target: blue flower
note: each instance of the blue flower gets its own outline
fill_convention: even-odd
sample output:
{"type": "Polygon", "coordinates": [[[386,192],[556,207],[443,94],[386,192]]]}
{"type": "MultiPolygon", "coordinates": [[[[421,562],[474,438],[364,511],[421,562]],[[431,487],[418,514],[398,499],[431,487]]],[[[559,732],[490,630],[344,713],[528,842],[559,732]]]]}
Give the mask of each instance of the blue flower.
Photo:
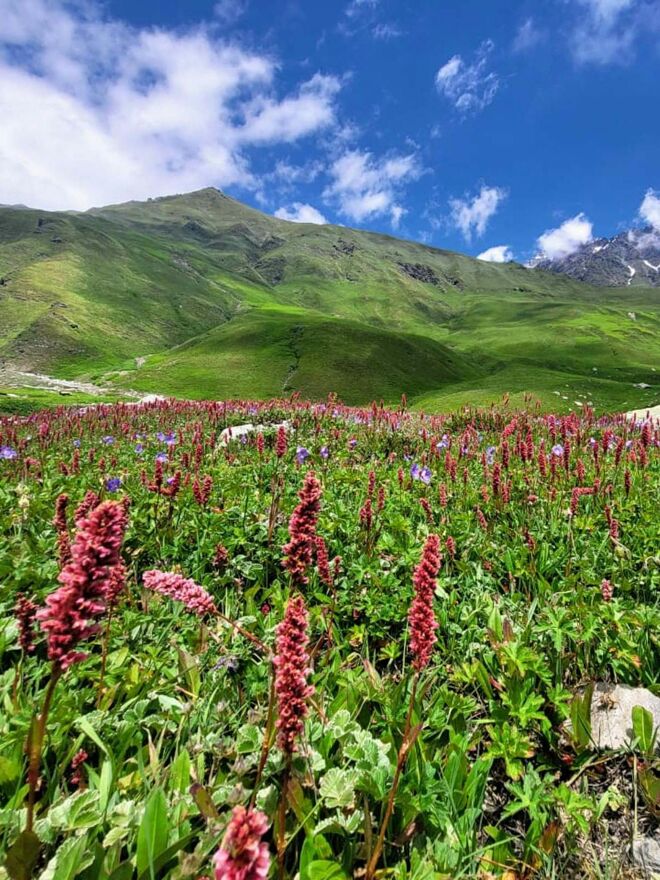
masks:
{"type": "Polygon", "coordinates": [[[73,440],[73,446],[77,448],[79,448],[81,445],[81,440],[76,438],[76,439],[73,440]]]}
{"type": "Polygon", "coordinates": [[[299,464],[303,464],[310,454],[308,450],[304,447],[297,447],[296,455],[296,459],[299,464]]]}
{"type": "Polygon", "coordinates": [[[560,444],[555,444],[552,448],[552,454],[557,457],[562,457],[564,454],[564,447],[560,444]]]}
{"type": "Polygon", "coordinates": [[[329,450],[327,446],[322,446],[320,450],[320,454],[322,458],[327,460],[329,457],[329,450]]]}
{"type": "Polygon", "coordinates": [[[106,445],[113,445],[115,441],[114,442],[114,437],[109,435],[102,438],[102,442],[106,445]]]}
{"type": "Polygon", "coordinates": [[[432,473],[429,467],[423,467],[419,473],[419,479],[428,486],[430,484],[432,477],[432,473]]]}
{"type": "Polygon", "coordinates": [[[354,438],[352,438],[349,442],[348,444],[350,449],[354,449],[356,446],[358,441],[354,438]]]}
{"type": "Polygon", "coordinates": [[[449,444],[448,438],[446,434],[444,434],[441,439],[436,445],[436,450],[444,449],[448,448],[449,444]]]}
{"type": "Polygon", "coordinates": [[[486,450],[486,459],[488,466],[493,464],[497,447],[493,446],[488,446],[486,450]]]}
{"type": "Polygon", "coordinates": [[[106,489],[110,492],[115,492],[119,489],[122,484],[122,479],[118,477],[109,478],[106,482],[106,489]]]}
{"type": "Polygon", "coordinates": [[[414,463],[410,469],[410,474],[412,479],[416,480],[420,478],[420,473],[421,469],[418,463],[414,463]]]}
{"type": "Polygon", "coordinates": [[[0,446],[0,458],[8,460],[16,459],[17,455],[17,451],[9,446],[0,446]]]}
{"type": "Polygon", "coordinates": [[[144,445],[141,443],[137,443],[135,447],[135,453],[139,455],[143,453],[144,449],[144,445]]]}
{"type": "Polygon", "coordinates": [[[161,463],[165,463],[168,461],[168,457],[166,453],[161,451],[156,454],[155,459],[156,461],[161,463]]]}

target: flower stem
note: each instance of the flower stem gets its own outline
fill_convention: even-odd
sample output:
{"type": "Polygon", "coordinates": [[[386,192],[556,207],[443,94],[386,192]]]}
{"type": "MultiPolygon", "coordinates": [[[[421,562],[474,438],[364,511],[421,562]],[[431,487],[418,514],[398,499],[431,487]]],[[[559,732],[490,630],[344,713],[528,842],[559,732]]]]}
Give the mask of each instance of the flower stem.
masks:
{"type": "Polygon", "coordinates": [[[377,841],[366,868],[365,875],[365,880],[373,880],[374,875],[383,849],[386,832],[393,812],[395,799],[401,776],[409,750],[412,744],[410,737],[412,716],[419,677],[417,672],[413,680],[403,738],[398,754],[395,774],[389,794],[386,810],[381,824],[377,841]]]}
{"type": "Polygon", "coordinates": [[[62,670],[54,664],[46,691],[42,708],[40,714],[33,719],[28,740],[28,754],[29,758],[28,771],[28,780],[29,788],[26,827],[26,831],[32,831],[34,823],[34,812],[43,745],[47,720],[56,686],[62,670]]]}

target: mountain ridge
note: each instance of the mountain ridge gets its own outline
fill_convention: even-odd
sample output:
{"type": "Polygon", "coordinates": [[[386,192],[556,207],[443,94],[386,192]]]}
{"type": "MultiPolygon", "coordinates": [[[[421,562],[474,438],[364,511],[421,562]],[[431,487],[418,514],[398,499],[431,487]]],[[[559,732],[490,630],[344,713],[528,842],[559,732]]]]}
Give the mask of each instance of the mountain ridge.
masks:
{"type": "Polygon", "coordinates": [[[19,208],[0,208],[0,364],[70,379],[97,379],[147,391],[206,396],[300,392],[321,396],[340,387],[348,402],[364,402],[381,392],[389,401],[404,393],[434,406],[448,395],[487,401],[497,392],[537,393],[547,406],[555,395],[646,405],[650,393],[634,385],[656,386],[655,366],[659,363],[657,293],[640,287],[606,291],[554,273],[511,264],[491,263],[392,236],[332,225],[300,224],[269,216],[210,187],[195,192],[74,212],[49,212],[19,208]],[[292,355],[292,340],[304,339],[300,361],[292,355]],[[361,349],[373,374],[359,368],[361,349]],[[575,394],[558,392],[566,377],[575,394]],[[325,349],[325,363],[314,345],[325,349]]]}

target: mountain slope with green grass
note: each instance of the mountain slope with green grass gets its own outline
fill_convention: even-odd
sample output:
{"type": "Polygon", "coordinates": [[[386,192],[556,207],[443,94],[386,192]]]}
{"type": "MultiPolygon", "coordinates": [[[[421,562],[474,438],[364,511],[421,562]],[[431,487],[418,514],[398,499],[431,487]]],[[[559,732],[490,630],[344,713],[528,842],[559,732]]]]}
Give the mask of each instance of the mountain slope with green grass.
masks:
{"type": "Polygon", "coordinates": [[[513,264],[495,264],[387,236],[340,227],[290,223],[261,213],[211,188],[194,193],[97,209],[84,213],[51,213],[22,208],[0,208],[0,366],[40,372],[61,378],[113,382],[117,387],[192,397],[269,396],[297,392],[316,399],[334,390],[349,403],[362,403],[381,397],[390,402],[405,392],[411,401],[433,408],[488,401],[506,392],[538,394],[546,407],[574,408],[576,398],[603,408],[643,406],[657,401],[660,364],[659,290],[593,288],[569,278],[513,264]]]}

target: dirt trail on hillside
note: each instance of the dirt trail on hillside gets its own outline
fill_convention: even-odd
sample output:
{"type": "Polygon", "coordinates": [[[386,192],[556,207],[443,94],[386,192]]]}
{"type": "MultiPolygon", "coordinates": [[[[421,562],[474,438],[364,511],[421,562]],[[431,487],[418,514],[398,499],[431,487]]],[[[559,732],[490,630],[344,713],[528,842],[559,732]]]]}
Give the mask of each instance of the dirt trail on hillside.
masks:
{"type": "Polygon", "coordinates": [[[0,367],[0,386],[20,388],[30,388],[51,391],[57,391],[65,394],[76,392],[96,396],[120,393],[129,397],[138,398],[142,395],[135,391],[123,389],[119,390],[109,387],[100,386],[93,383],[59,379],[42,374],[16,370],[9,367],[0,367]]]}

